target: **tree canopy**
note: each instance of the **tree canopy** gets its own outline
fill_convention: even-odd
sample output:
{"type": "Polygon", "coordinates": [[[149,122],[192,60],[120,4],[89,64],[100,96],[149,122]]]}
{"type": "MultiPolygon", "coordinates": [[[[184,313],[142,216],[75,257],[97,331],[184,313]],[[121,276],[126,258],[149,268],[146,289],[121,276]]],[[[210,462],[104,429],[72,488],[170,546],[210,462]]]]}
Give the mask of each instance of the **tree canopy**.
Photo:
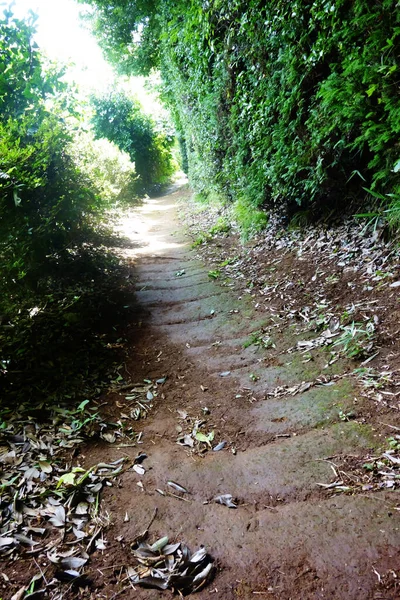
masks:
{"type": "Polygon", "coordinates": [[[396,0],[342,0],[335,2],[316,0],[311,4],[303,0],[268,2],[257,0],[166,2],[144,2],[117,0],[112,5],[104,0],[91,0],[94,29],[109,58],[124,70],[147,72],[151,67],[160,68],[164,83],[164,98],[169,104],[188,159],[189,176],[195,189],[206,194],[216,191],[227,198],[251,207],[264,206],[290,215],[300,209],[319,215],[353,204],[365,203],[374,194],[394,216],[400,188],[399,148],[400,110],[398,87],[400,44],[400,14],[396,0]]]}
{"type": "Polygon", "coordinates": [[[175,169],[170,150],[173,140],[173,136],[169,136],[164,132],[156,130],[155,124],[151,117],[143,113],[140,103],[121,92],[110,91],[104,95],[92,98],[92,103],[94,110],[92,121],[97,138],[105,138],[114,143],[122,150],[128,154],[133,162],[141,184],[146,189],[149,185],[164,182],[171,176],[175,169]]]}

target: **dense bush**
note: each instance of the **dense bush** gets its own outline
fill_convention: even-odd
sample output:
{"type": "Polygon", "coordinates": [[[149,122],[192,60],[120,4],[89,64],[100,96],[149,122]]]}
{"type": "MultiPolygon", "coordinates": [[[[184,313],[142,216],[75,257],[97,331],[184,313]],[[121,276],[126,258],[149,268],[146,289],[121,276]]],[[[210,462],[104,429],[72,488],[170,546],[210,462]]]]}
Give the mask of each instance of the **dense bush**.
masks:
{"type": "MultiPolygon", "coordinates": [[[[44,70],[39,50],[32,40],[33,27],[28,23],[18,20],[8,11],[0,21],[0,386],[2,403],[8,402],[58,399],[86,393],[95,380],[94,374],[106,373],[111,353],[107,346],[109,338],[104,337],[118,318],[116,307],[122,303],[117,301],[120,266],[116,258],[102,248],[98,249],[98,228],[103,211],[116,199],[133,172],[133,166],[130,162],[123,174],[107,182],[106,161],[100,164],[97,148],[81,145],[79,152],[74,147],[77,140],[75,131],[65,124],[73,120],[76,107],[72,93],[60,79],[61,72],[44,70]]],[[[121,161],[113,160],[113,168],[120,168],[121,161]]]]}
{"type": "Polygon", "coordinates": [[[185,144],[191,181],[199,192],[219,191],[229,198],[257,206],[276,207],[284,213],[296,211],[300,206],[321,215],[353,202],[368,202],[364,187],[396,202],[400,193],[400,103],[398,94],[400,59],[400,13],[397,0],[315,0],[311,3],[303,1],[217,0],[179,2],[119,0],[114,11],[106,0],[90,0],[97,8],[92,18],[100,39],[115,63],[142,73],[152,67],[161,68],[165,84],[164,95],[171,107],[179,133],[185,144]],[[107,37],[101,32],[100,23],[108,25],[107,37]],[[127,38],[131,32],[136,32],[136,43],[127,38]]]}
{"type": "Polygon", "coordinates": [[[123,151],[127,153],[135,164],[135,169],[139,179],[138,183],[144,190],[148,190],[152,185],[166,182],[176,169],[171,152],[171,147],[175,138],[163,132],[158,132],[151,117],[144,113],[139,102],[130,98],[121,92],[110,91],[104,95],[92,98],[92,103],[94,110],[92,121],[96,138],[105,138],[114,143],[123,151]]]}

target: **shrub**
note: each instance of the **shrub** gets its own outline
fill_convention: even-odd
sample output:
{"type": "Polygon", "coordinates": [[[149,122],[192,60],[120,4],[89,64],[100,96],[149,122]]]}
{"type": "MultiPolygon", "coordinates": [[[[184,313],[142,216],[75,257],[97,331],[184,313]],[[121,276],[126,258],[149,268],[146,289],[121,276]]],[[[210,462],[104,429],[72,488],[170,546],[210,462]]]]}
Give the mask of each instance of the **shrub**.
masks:
{"type": "MultiPolygon", "coordinates": [[[[155,66],[161,68],[164,84],[164,97],[171,108],[187,158],[189,178],[196,191],[206,194],[211,190],[221,193],[228,199],[239,202],[239,214],[264,207],[276,209],[288,216],[301,209],[315,216],[365,202],[364,186],[387,197],[398,193],[400,182],[400,141],[400,105],[398,95],[398,80],[400,48],[400,13],[397,0],[316,0],[311,4],[302,0],[285,1],[235,0],[228,3],[221,0],[166,3],[158,0],[148,3],[129,1],[130,9],[125,11],[126,1],[116,1],[119,10],[107,17],[105,0],[89,0],[98,10],[98,18],[109,25],[107,32],[114,38],[112,60],[125,66],[129,54],[130,68],[139,73],[155,66]],[[143,35],[136,52],[129,44],[120,43],[127,31],[138,32],[142,27],[143,35]]],[[[97,30],[106,49],[112,43],[97,30]]]]}

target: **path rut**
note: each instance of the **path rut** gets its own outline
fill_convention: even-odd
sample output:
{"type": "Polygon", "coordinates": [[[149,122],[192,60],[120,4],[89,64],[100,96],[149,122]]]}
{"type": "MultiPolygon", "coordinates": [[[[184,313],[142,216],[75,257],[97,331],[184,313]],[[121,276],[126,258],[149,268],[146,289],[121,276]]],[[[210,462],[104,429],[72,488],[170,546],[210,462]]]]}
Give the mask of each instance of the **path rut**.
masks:
{"type": "MultiPolygon", "coordinates": [[[[168,376],[148,418],[137,425],[143,432],[140,446],[123,449],[132,459],[139,450],[148,453],[143,477],[131,471],[124,474],[118,487],[110,488],[103,501],[112,518],[107,555],[94,557],[101,571],[105,564],[130,564],[129,541],[145,528],[155,508],[159,509],[150,533],[153,539],[167,534],[171,540],[183,540],[194,549],[204,544],[219,566],[214,580],[196,596],[201,600],[251,598],[308,599],[324,598],[349,600],[397,598],[396,591],[385,589],[378,577],[399,565],[399,512],[392,508],[400,501],[397,492],[353,495],[331,495],[316,484],[333,481],[330,457],[340,454],[361,454],[378,445],[373,428],[354,422],[341,422],[337,407],[351,403],[355,392],[350,381],[344,379],[332,386],[310,389],[299,395],[265,399],[266,392],[276,386],[301,382],[311,376],[300,363],[287,364],[287,357],[271,360],[267,352],[244,344],[250,333],[262,326],[268,314],[257,312],[247,300],[239,297],[234,285],[211,280],[206,265],[196,257],[178,219],[179,203],[191,192],[181,187],[162,197],[149,200],[121,225],[121,233],[132,241],[123,254],[132,264],[139,314],[128,333],[133,346],[127,369],[133,380],[168,376]],[[228,445],[220,452],[207,451],[201,456],[176,443],[179,427],[185,432],[188,424],[179,416],[178,409],[192,417],[206,420],[205,430],[215,432],[215,443],[225,440],[228,445]],[[185,501],[157,493],[156,489],[165,489],[167,480],[174,480],[190,490],[185,501]],[[212,502],[214,495],[230,492],[240,502],[236,511],[212,502]]],[[[170,592],[129,588],[118,596],[122,598],[170,598],[170,592]]],[[[97,446],[87,458],[108,453],[108,461],[121,457],[121,448],[97,446]]],[[[117,590],[98,575],[97,584],[107,598],[117,590]]],[[[109,401],[123,403],[123,396],[110,395],[109,401]]]]}

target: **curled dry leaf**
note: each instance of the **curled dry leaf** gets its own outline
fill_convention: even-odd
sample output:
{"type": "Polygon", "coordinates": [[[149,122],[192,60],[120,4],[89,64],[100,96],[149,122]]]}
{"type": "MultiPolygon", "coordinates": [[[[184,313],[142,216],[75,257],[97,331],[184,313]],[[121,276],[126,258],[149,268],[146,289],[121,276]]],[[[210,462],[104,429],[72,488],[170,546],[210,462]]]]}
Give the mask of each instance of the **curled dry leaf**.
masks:
{"type": "Polygon", "coordinates": [[[237,504],[233,503],[233,498],[231,494],[221,494],[223,495],[219,495],[214,498],[214,501],[218,503],[226,506],[229,508],[237,508],[237,504]]]}
{"type": "Polygon", "coordinates": [[[225,441],[223,441],[219,443],[213,448],[214,453],[215,452],[222,450],[225,447],[227,442],[225,441]]]}
{"type": "Polygon", "coordinates": [[[105,433],[101,433],[100,437],[109,443],[112,444],[116,441],[116,437],[115,433],[111,432],[103,432],[105,433]]]}
{"type": "Polygon", "coordinates": [[[0,549],[9,548],[15,545],[16,543],[16,541],[14,539],[14,537],[2,537],[1,535],[0,540],[0,549]]]}
{"type": "Polygon", "coordinates": [[[23,596],[24,597],[26,590],[27,592],[27,588],[28,587],[24,586],[14,594],[11,598],[11,600],[22,600],[23,596]]]}
{"type": "Polygon", "coordinates": [[[182,437],[178,438],[177,443],[178,445],[187,446],[191,447],[192,449],[194,446],[194,441],[191,435],[190,434],[186,434],[182,437]]]}
{"type": "Polygon", "coordinates": [[[136,464],[134,464],[132,468],[136,473],[140,475],[144,475],[146,471],[144,467],[140,465],[136,464]]]}
{"type": "Polygon", "coordinates": [[[86,564],[88,560],[87,558],[73,557],[65,557],[67,558],[63,558],[60,562],[61,566],[66,570],[76,570],[80,568],[86,564]]]}
{"type": "Polygon", "coordinates": [[[56,527],[63,527],[65,526],[66,516],[65,510],[63,506],[57,506],[54,512],[54,516],[49,519],[49,522],[53,524],[56,527]]]}
{"type": "Polygon", "coordinates": [[[188,490],[179,484],[173,481],[169,480],[168,482],[167,480],[167,485],[169,486],[176,491],[178,491],[182,493],[189,493],[188,490]]]}

